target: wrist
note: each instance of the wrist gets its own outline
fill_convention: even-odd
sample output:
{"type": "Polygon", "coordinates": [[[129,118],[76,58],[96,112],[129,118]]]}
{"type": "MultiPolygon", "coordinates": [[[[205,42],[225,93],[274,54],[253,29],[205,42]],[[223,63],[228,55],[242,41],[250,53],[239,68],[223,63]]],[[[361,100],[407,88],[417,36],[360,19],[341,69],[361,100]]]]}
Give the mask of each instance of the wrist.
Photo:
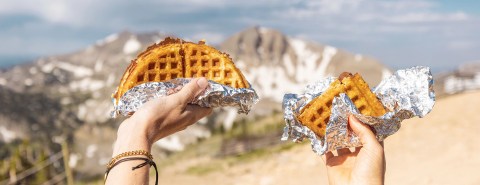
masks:
{"type": "Polygon", "coordinates": [[[146,129],[142,128],[141,124],[137,124],[130,119],[126,119],[120,126],[117,133],[117,138],[114,144],[113,152],[112,157],[121,153],[136,150],[142,150],[146,151],[150,153],[152,144],[149,140],[146,133],[146,129]]]}

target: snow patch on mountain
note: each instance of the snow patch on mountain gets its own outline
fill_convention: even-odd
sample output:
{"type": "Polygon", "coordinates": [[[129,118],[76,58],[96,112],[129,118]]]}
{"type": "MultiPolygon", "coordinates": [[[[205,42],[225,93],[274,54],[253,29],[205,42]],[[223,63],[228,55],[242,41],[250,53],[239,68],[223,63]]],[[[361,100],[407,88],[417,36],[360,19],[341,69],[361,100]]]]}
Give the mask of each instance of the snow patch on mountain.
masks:
{"type": "Polygon", "coordinates": [[[83,78],[83,79],[71,82],[69,85],[70,89],[73,91],[92,91],[92,92],[100,89],[104,87],[105,87],[105,82],[102,80],[97,80],[89,78],[83,78]]]}
{"type": "Polygon", "coordinates": [[[86,152],[86,156],[87,158],[91,158],[93,157],[95,153],[98,149],[97,145],[93,144],[90,144],[87,148],[86,152]]]}
{"type": "Polygon", "coordinates": [[[293,62],[290,57],[290,56],[285,53],[283,56],[283,60],[287,73],[289,76],[293,76],[295,73],[295,67],[293,62]]]}
{"type": "Polygon", "coordinates": [[[74,65],[70,63],[64,62],[58,62],[57,64],[56,62],[56,67],[70,72],[74,74],[74,76],[78,78],[87,77],[93,75],[93,70],[89,68],[80,66],[74,65]]]}
{"type": "Polygon", "coordinates": [[[29,73],[33,75],[38,73],[38,69],[36,67],[32,67],[29,69],[29,73]]]}
{"type": "Polygon", "coordinates": [[[126,54],[131,54],[136,52],[141,48],[141,44],[137,39],[137,37],[132,35],[128,41],[125,44],[123,48],[123,52],[126,54]]]}
{"type": "Polygon", "coordinates": [[[0,85],[4,85],[2,86],[6,85],[7,81],[6,79],[2,78],[0,78],[0,85]]]}
{"type": "Polygon", "coordinates": [[[96,42],[97,45],[102,45],[113,42],[118,39],[119,35],[117,34],[113,34],[109,35],[103,39],[96,42]]]}
{"type": "Polygon", "coordinates": [[[102,98],[101,100],[95,99],[90,99],[79,105],[78,106],[77,117],[82,120],[88,123],[97,123],[95,122],[101,123],[107,121],[109,118],[108,112],[112,111],[111,110],[111,105],[110,101],[104,101],[102,98]]]}
{"type": "Polygon", "coordinates": [[[97,72],[101,72],[102,68],[103,70],[103,65],[104,61],[102,60],[97,60],[94,67],[94,71],[97,72]]]}
{"type": "MultiPolygon", "coordinates": [[[[272,66],[259,66],[254,68],[250,68],[250,70],[245,73],[246,78],[250,80],[251,82],[255,83],[255,88],[260,97],[264,97],[273,99],[276,101],[281,102],[285,92],[292,91],[296,89],[300,89],[302,85],[293,81],[285,74],[285,70],[283,67],[276,65],[272,66]]],[[[240,59],[239,63],[243,63],[240,59]]]]}
{"type": "Polygon", "coordinates": [[[330,46],[326,46],[324,49],[322,56],[323,56],[321,62],[317,71],[319,72],[319,77],[322,78],[326,77],[328,75],[326,70],[328,66],[332,60],[332,59],[337,52],[337,49],[334,47],[330,46]]]}
{"type": "Polygon", "coordinates": [[[155,143],[158,146],[167,150],[172,151],[181,151],[184,149],[184,145],[180,140],[179,136],[175,135],[170,135],[172,136],[168,136],[164,138],[163,138],[155,143]]]}
{"type": "Polygon", "coordinates": [[[291,45],[294,50],[297,57],[298,65],[296,69],[296,80],[299,82],[303,83],[311,81],[313,79],[318,79],[322,77],[324,76],[318,74],[323,74],[316,70],[317,68],[317,61],[320,57],[317,53],[307,48],[307,44],[305,41],[298,39],[289,39],[289,41],[291,45]]]}
{"type": "Polygon", "coordinates": [[[111,86],[109,85],[113,85],[116,79],[115,80],[115,75],[113,74],[109,74],[106,81],[106,85],[111,86]]]}
{"type": "Polygon", "coordinates": [[[4,126],[0,126],[0,132],[3,139],[3,141],[4,141],[8,143],[15,139],[16,137],[15,132],[8,129],[4,126]]]}
{"type": "Polygon", "coordinates": [[[27,86],[29,86],[33,85],[33,80],[29,78],[28,78],[24,80],[24,84],[27,86]]]}
{"type": "Polygon", "coordinates": [[[271,32],[271,29],[264,27],[259,27],[258,29],[261,34],[267,34],[270,30],[271,32]]]}
{"type": "Polygon", "coordinates": [[[47,73],[51,73],[54,67],[54,63],[53,62],[49,63],[43,64],[43,60],[38,63],[43,67],[41,68],[42,72],[47,73]]]}
{"type": "MultiPolygon", "coordinates": [[[[281,63],[284,65],[261,65],[249,69],[243,60],[237,60],[236,64],[242,69],[247,68],[244,73],[246,77],[255,87],[260,97],[265,98],[269,98],[275,101],[281,102],[285,92],[297,92],[304,87],[304,85],[319,79],[323,78],[328,75],[327,68],[331,63],[338,50],[334,47],[326,45],[321,53],[310,48],[308,43],[300,39],[296,39],[288,38],[288,41],[294,52],[294,56],[288,53],[283,53],[281,63]]],[[[261,50],[256,50],[261,54],[261,50]]],[[[242,44],[240,43],[240,48],[242,44]]]]}
{"type": "Polygon", "coordinates": [[[62,99],[61,97],[60,103],[63,105],[67,105],[72,103],[73,102],[71,97],[63,97],[62,99]]]}

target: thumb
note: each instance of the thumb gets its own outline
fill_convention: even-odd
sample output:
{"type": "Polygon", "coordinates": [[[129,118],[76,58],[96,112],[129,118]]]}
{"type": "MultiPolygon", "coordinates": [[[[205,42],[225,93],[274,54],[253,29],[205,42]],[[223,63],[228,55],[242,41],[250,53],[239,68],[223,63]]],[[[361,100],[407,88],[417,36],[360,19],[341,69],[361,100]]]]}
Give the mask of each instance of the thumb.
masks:
{"type": "Polygon", "coordinates": [[[354,116],[352,115],[351,114],[348,118],[349,124],[354,133],[359,137],[360,141],[364,146],[373,144],[378,143],[375,136],[370,128],[370,127],[363,123],[354,116]]]}
{"type": "Polygon", "coordinates": [[[178,100],[180,104],[185,105],[195,98],[195,96],[205,90],[208,85],[208,81],[204,78],[197,78],[192,80],[187,84],[178,92],[172,95],[176,99],[178,100]]]}

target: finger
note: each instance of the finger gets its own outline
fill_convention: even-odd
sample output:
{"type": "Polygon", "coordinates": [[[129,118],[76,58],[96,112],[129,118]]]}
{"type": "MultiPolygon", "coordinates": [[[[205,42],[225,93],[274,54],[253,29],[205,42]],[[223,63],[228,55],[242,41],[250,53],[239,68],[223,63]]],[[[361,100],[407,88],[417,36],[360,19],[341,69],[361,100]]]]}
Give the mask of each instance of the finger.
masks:
{"type": "Polygon", "coordinates": [[[211,114],[213,109],[211,108],[202,107],[197,105],[188,104],[183,112],[179,115],[182,124],[185,124],[185,127],[190,125],[207,116],[211,114]]]}
{"type": "Polygon", "coordinates": [[[322,159],[325,163],[326,164],[328,160],[334,157],[334,154],[331,152],[329,151],[327,152],[323,155],[321,157],[322,159]]]}
{"type": "Polygon", "coordinates": [[[188,116],[193,118],[193,120],[197,121],[211,114],[213,110],[212,108],[204,107],[202,107],[198,105],[188,104],[185,109],[184,113],[182,113],[183,115],[188,116]]]}
{"type": "Polygon", "coordinates": [[[183,87],[180,91],[170,96],[174,99],[180,104],[184,106],[195,98],[195,96],[205,90],[208,85],[208,81],[204,78],[197,78],[199,79],[194,79],[183,87]]]}
{"type": "Polygon", "coordinates": [[[352,152],[347,148],[341,148],[343,149],[339,149],[337,150],[338,156],[349,154],[352,152]]]}
{"type": "Polygon", "coordinates": [[[139,110],[134,113],[131,118],[135,118],[135,120],[144,120],[142,119],[152,120],[160,116],[164,110],[162,107],[167,107],[167,99],[164,97],[160,97],[151,100],[147,102],[142,106],[141,106],[139,110]]]}
{"type": "Polygon", "coordinates": [[[355,147],[355,149],[354,153],[359,153],[362,148],[361,146],[359,147],[355,147]]]}
{"type": "Polygon", "coordinates": [[[361,122],[355,117],[352,115],[350,115],[348,121],[349,119],[349,124],[355,134],[359,137],[360,141],[364,146],[367,145],[378,143],[375,136],[368,126],[365,124],[361,122]]]}

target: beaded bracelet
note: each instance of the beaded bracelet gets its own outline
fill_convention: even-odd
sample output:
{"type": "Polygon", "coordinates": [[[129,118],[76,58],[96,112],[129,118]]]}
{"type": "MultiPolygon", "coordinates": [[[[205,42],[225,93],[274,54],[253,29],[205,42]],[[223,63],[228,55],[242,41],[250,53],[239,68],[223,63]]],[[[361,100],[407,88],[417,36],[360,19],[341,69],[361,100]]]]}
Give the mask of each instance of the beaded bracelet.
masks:
{"type": "Polygon", "coordinates": [[[157,167],[153,159],[146,158],[140,157],[126,157],[128,158],[123,158],[113,163],[111,166],[107,167],[107,170],[105,171],[104,178],[104,184],[105,184],[109,173],[113,167],[114,167],[123,162],[135,160],[141,160],[145,161],[145,162],[133,167],[132,166],[132,171],[142,167],[148,164],[150,164],[150,166],[153,166],[155,170],[155,185],[158,185],[158,172],[157,167]]]}
{"type": "Polygon", "coordinates": [[[153,160],[153,156],[148,152],[144,150],[136,150],[134,151],[130,151],[119,154],[112,158],[107,165],[107,168],[111,168],[111,167],[118,159],[131,156],[142,155],[147,157],[151,160],[153,160]]]}

